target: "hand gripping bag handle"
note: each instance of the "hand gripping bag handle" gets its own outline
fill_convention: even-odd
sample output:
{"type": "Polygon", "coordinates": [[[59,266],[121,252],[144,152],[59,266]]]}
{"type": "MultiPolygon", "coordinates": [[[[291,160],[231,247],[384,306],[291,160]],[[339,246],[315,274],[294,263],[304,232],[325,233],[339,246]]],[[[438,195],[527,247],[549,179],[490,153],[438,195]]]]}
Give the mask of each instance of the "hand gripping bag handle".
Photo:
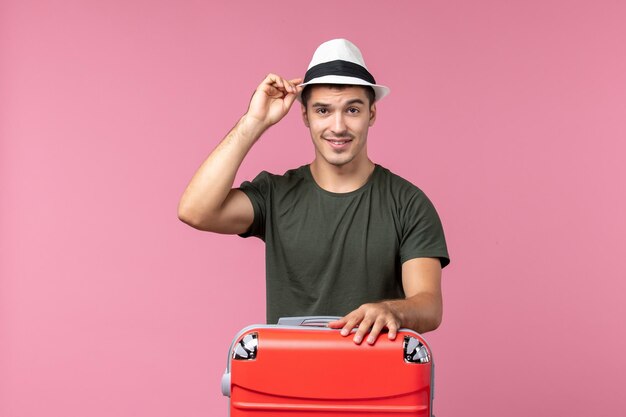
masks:
{"type": "Polygon", "coordinates": [[[342,317],[334,316],[302,316],[300,317],[283,317],[278,320],[278,325],[289,326],[304,326],[321,327],[325,327],[330,322],[335,321],[340,319],[342,317]]]}

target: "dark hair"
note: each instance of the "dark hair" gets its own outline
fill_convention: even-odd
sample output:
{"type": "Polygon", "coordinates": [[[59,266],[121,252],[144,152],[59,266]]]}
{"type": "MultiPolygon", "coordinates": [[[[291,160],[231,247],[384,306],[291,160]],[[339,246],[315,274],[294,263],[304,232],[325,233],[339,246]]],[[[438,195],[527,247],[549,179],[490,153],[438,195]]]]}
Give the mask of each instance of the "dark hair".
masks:
{"type": "Polygon", "coordinates": [[[316,86],[320,86],[327,87],[333,89],[337,89],[341,90],[350,87],[362,87],[365,91],[367,97],[368,97],[370,106],[374,103],[375,99],[375,93],[373,88],[369,86],[363,85],[332,84],[307,84],[301,93],[301,100],[305,107],[306,107],[311,94],[311,87],[316,86]]]}

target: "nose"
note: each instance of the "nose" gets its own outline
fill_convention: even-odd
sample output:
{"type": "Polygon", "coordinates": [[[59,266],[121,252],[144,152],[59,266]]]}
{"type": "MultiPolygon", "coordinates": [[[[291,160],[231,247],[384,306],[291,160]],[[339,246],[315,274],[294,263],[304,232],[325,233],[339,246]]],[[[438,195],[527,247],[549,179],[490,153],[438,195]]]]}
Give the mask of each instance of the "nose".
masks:
{"type": "Polygon", "coordinates": [[[345,133],[347,129],[346,126],[343,112],[335,112],[332,131],[334,135],[340,136],[345,133]]]}

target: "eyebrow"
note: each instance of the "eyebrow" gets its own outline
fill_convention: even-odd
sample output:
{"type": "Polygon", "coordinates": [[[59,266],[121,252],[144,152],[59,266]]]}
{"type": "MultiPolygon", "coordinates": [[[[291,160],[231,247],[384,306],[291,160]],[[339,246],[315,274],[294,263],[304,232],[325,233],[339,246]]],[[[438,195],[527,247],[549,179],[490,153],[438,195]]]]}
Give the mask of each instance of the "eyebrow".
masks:
{"type": "MultiPolygon", "coordinates": [[[[345,105],[346,106],[353,104],[360,104],[365,105],[365,102],[362,100],[358,98],[354,99],[353,99],[346,102],[345,105]]],[[[323,103],[319,102],[317,102],[313,104],[312,105],[313,108],[318,107],[330,107],[330,104],[323,103]]]]}

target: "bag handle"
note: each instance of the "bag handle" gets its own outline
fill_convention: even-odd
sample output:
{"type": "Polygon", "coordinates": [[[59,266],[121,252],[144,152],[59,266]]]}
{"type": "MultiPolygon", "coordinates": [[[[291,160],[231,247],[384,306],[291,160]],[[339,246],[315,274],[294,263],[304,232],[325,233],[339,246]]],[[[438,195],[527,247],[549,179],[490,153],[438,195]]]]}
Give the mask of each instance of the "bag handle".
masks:
{"type": "Polygon", "coordinates": [[[326,327],[329,322],[335,321],[340,319],[342,317],[334,316],[302,316],[300,317],[283,317],[278,320],[278,325],[291,326],[303,326],[322,327],[326,327]]]}

